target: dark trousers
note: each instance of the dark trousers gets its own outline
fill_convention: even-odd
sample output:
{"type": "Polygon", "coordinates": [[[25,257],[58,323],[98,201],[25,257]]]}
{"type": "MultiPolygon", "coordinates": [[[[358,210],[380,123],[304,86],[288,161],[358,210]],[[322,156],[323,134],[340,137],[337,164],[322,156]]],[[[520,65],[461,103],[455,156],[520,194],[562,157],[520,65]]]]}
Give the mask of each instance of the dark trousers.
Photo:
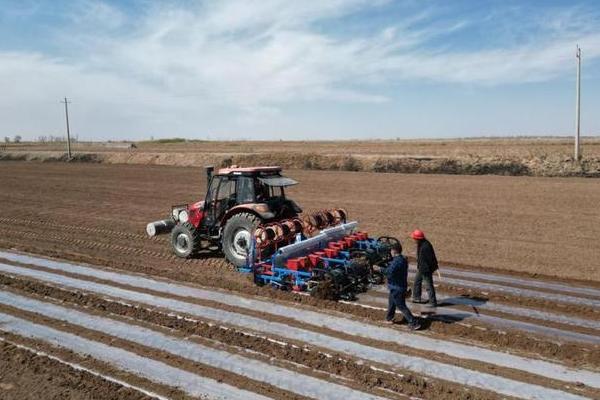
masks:
{"type": "Polygon", "coordinates": [[[395,289],[390,288],[388,306],[386,320],[390,321],[394,319],[396,308],[402,313],[408,324],[412,324],[415,322],[415,318],[410,311],[407,306],[405,300],[405,294],[406,290],[405,288],[395,289]]]}
{"type": "Polygon", "coordinates": [[[429,296],[428,302],[431,304],[437,305],[437,302],[435,290],[433,283],[433,273],[423,273],[417,270],[415,277],[412,295],[413,299],[417,301],[421,300],[422,284],[425,281],[425,286],[429,296]]]}

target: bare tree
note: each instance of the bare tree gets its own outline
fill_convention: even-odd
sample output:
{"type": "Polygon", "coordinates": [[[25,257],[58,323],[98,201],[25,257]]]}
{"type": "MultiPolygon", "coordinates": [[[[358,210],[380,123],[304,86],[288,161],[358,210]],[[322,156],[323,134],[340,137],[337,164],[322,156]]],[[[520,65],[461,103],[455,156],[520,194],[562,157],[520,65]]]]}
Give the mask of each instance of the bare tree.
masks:
{"type": "Polygon", "coordinates": [[[20,143],[22,139],[23,138],[19,135],[15,135],[13,140],[15,144],[16,143],[20,143]]]}
{"type": "Polygon", "coordinates": [[[10,139],[7,135],[4,139],[5,144],[6,143],[10,143],[10,139]]]}

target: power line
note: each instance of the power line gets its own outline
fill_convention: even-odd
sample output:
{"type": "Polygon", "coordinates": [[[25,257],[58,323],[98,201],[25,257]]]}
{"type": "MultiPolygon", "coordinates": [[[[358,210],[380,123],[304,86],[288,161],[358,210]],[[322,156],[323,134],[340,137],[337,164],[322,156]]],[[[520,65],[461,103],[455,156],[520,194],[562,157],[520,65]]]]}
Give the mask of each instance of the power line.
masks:
{"type": "Polygon", "coordinates": [[[580,147],[580,107],[581,73],[581,50],[577,44],[576,56],[577,60],[576,95],[576,123],[575,146],[575,159],[577,162],[581,160],[580,147]]]}
{"type": "Polygon", "coordinates": [[[71,102],[65,96],[64,101],[61,101],[61,103],[64,103],[65,107],[66,128],[67,134],[67,149],[68,159],[70,160],[72,156],[71,152],[70,135],[69,119],[68,112],[68,106],[71,102]]]}

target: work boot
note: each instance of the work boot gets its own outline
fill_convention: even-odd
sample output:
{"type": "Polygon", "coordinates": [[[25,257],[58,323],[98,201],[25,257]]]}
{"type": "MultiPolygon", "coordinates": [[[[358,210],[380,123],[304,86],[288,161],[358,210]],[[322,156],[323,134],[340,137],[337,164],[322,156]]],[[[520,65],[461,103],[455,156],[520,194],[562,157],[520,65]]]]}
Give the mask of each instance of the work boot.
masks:
{"type": "Polygon", "coordinates": [[[412,331],[420,330],[422,327],[422,326],[421,322],[416,319],[412,323],[408,325],[409,329],[412,331]]]}

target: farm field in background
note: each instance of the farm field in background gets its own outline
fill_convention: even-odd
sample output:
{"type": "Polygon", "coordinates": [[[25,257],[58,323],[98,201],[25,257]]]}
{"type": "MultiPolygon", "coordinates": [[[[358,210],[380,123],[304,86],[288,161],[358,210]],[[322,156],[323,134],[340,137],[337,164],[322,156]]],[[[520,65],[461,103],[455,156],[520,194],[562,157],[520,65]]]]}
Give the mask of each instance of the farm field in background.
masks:
{"type": "MultiPolygon", "coordinates": [[[[431,173],[477,175],[507,175],[600,177],[600,138],[584,138],[583,143],[584,160],[580,163],[575,163],[572,157],[573,146],[572,139],[562,138],[525,138],[517,139],[505,138],[499,139],[400,140],[346,141],[188,141],[181,139],[166,139],[154,141],[131,143],[73,143],[74,161],[120,164],[145,164],[191,166],[240,164],[244,165],[275,164],[290,169],[360,171],[370,172],[431,173]]],[[[0,160],[35,160],[42,161],[65,160],[65,143],[13,143],[5,146],[0,153],[0,160]]]]}
{"type": "Polygon", "coordinates": [[[345,207],[369,234],[398,236],[411,256],[415,251],[407,233],[415,227],[423,228],[437,248],[443,278],[436,282],[440,307],[435,311],[415,305],[410,307],[426,321],[426,332],[408,333],[402,323],[392,327],[381,324],[387,300],[385,287],[375,286],[352,302],[336,302],[255,285],[250,276],[237,272],[219,253],[207,251],[188,261],[173,256],[166,236],[149,239],[144,232],[146,222],[164,214],[171,204],[197,200],[205,190],[205,174],[201,168],[141,165],[11,162],[0,163],[0,305],[3,374],[10,383],[2,387],[18,396],[30,394],[22,389],[38,379],[27,372],[32,369],[55,380],[36,385],[37,392],[130,399],[158,397],[186,399],[201,395],[246,399],[277,399],[332,398],[341,392],[348,399],[396,399],[415,398],[499,400],[507,397],[584,399],[600,397],[600,314],[600,280],[596,240],[600,233],[593,198],[600,196],[600,185],[591,179],[387,174],[356,172],[288,170],[286,174],[302,183],[288,192],[306,210],[337,206],[345,207]],[[57,357],[33,356],[30,349],[57,357]]]}
{"type": "MultiPolygon", "coordinates": [[[[88,152],[99,152],[128,151],[126,143],[135,143],[139,152],[209,153],[245,154],[254,153],[262,154],[286,152],[337,155],[344,155],[348,154],[368,156],[385,155],[390,156],[441,157],[520,157],[557,155],[566,157],[573,156],[573,138],[506,138],[436,139],[367,140],[323,141],[246,141],[242,140],[222,141],[173,139],[158,139],[153,141],[111,142],[81,142],[73,144],[73,149],[88,152]]],[[[19,144],[11,143],[7,145],[6,150],[25,151],[64,151],[65,144],[60,142],[51,143],[25,142],[19,144]]],[[[600,156],[600,137],[583,137],[582,142],[584,154],[591,157],[600,156]]]]}
{"type": "MultiPolygon", "coordinates": [[[[375,235],[393,235],[406,242],[408,232],[418,227],[429,234],[439,249],[439,257],[446,262],[472,266],[478,266],[567,278],[600,281],[600,261],[596,239],[600,234],[596,204],[589,199],[600,198],[600,184],[593,180],[574,178],[552,178],[383,174],[355,172],[289,170],[286,174],[300,181],[299,187],[290,189],[289,194],[306,210],[328,207],[344,207],[349,211],[350,217],[359,220],[361,228],[375,235]]],[[[0,166],[0,185],[5,188],[0,194],[2,218],[16,217],[31,220],[42,219],[74,225],[81,224],[143,233],[147,222],[163,215],[172,204],[195,201],[205,192],[205,177],[202,168],[46,163],[2,162],[0,166]]],[[[407,242],[409,253],[415,252],[407,242]]]]}

